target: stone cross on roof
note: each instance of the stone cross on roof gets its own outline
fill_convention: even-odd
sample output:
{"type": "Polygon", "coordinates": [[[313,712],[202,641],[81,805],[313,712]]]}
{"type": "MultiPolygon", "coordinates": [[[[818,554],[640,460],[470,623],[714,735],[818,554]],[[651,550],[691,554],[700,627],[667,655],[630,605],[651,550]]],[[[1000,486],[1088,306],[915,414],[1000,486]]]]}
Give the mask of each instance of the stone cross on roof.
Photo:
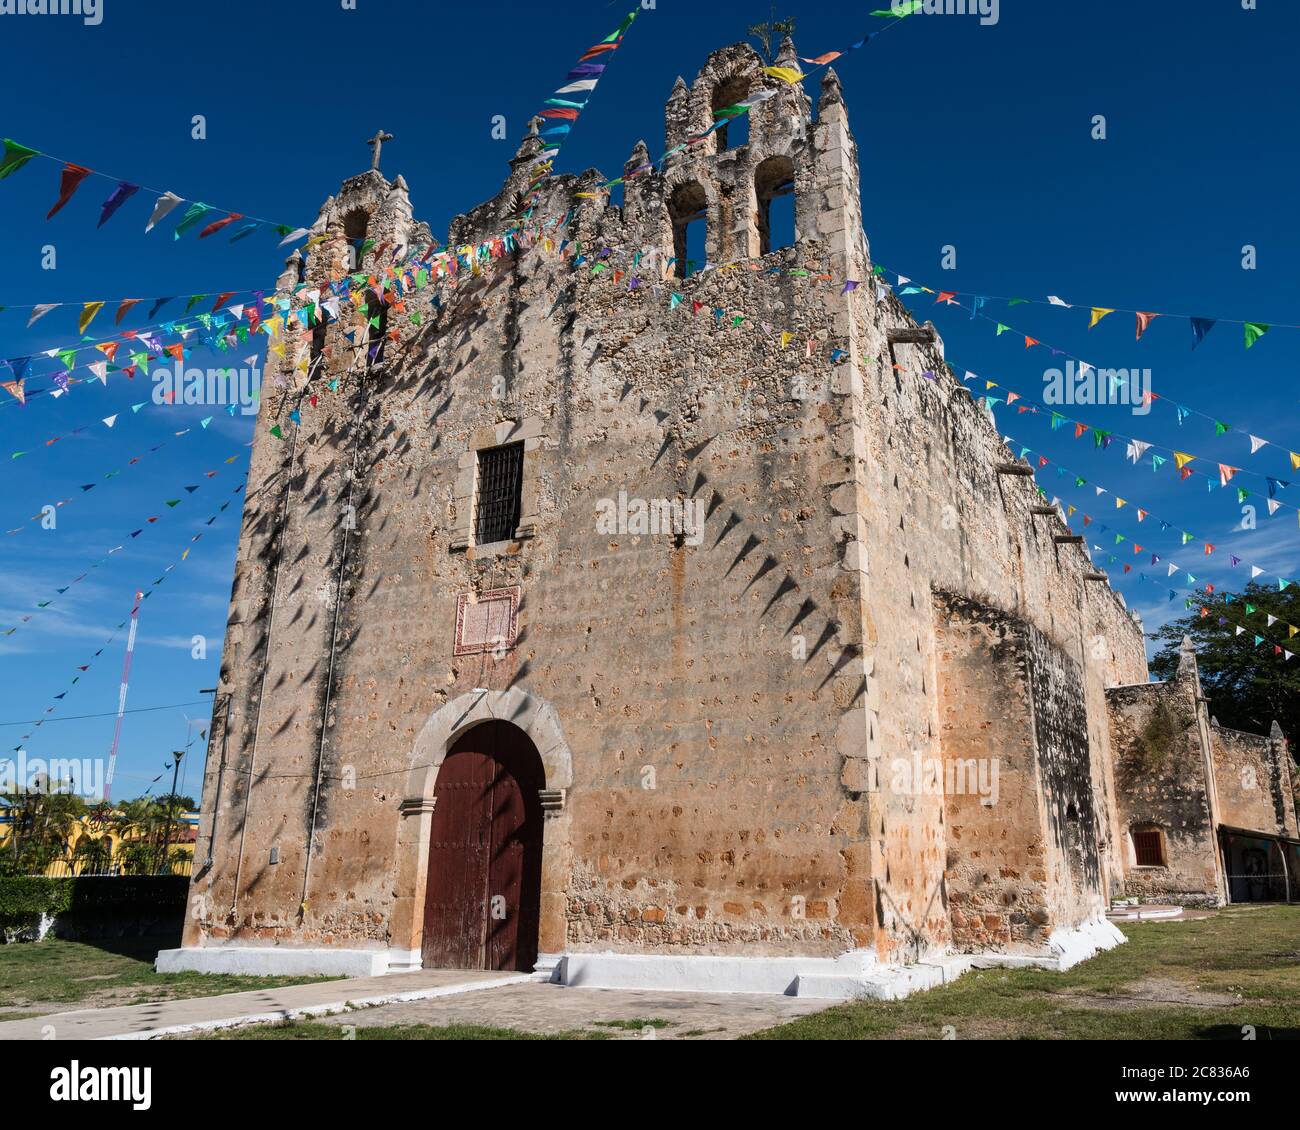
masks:
{"type": "Polygon", "coordinates": [[[374,137],[366,142],[373,150],[372,164],[371,168],[374,172],[379,170],[383,142],[394,140],[394,136],[380,129],[374,137]]]}

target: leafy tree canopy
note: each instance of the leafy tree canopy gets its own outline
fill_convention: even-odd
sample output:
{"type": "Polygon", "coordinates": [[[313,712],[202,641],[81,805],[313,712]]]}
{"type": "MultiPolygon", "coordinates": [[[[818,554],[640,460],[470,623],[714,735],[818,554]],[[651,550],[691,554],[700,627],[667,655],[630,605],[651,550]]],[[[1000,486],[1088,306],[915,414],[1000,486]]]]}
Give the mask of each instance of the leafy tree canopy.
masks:
{"type": "Polygon", "coordinates": [[[1289,625],[1300,625],[1300,585],[1291,585],[1282,593],[1254,582],[1238,593],[1204,593],[1188,614],[1149,635],[1160,647],[1150,667],[1159,678],[1168,679],[1176,672],[1182,638],[1190,637],[1196,649],[1199,669],[1210,711],[1224,726],[1249,732],[1268,733],[1275,719],[1286,735],[1293,759],[1300,744],[1300,634],[1289,638],[1289,625]],[[1284,652],[1291,651],[1296,657],[1288,661],[1284,652]],[[1270,627],[1268,616],[1277,618],[1270,627]]]}

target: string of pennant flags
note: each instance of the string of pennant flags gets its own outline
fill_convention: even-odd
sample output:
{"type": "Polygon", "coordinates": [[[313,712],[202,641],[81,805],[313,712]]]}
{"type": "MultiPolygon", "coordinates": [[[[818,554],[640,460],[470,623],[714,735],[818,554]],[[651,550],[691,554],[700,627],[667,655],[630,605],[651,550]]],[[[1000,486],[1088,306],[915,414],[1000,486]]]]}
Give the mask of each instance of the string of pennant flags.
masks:
{"type": "MultiPolygon", "coordinates": [[[[139,465],[148,457],[168,446],[170,440],[149,448],[146,452],[132,456],[127,462],[100,476],[94,481],[80,485],[81,494],[60,500],[53,504],[56,511],[87,495],[98,486],[116,478],[129,468],[139,465]]],[[[30,518],[27,524],[4,531],[8,537],[22,533],[32,523],[40,523],[47,519],[47,512],[43,510],[30,518]]],[[[178,439],[201,433],[191,428],[187,428],[173,433],[173,438],[178,439]]],[[[206,430],[213,417],[208,417],[202,422],[201,430],[206,430]]],[[[116,417],[110,417],[100,422],[112,427],[116,417]]],[[[47,446],[51,446],[56,442],[67,437],[59,436],[47,441],[47,446]]],[[[69,432],[68,436],[89,430],[84,426],[69,432]]]]}
{"type": "MultiPolygon", "coordinates": [[[[381,259],[386,251],[392,263],[376,263],[373,271],[337,276],[324,290],[299,283],[292,295],[303,299],[303,306],[294,310],[292,297],[267,297],[263,291],[251,291],[246,302],[232,303],[237,294],[229,292],[219,295],[211,313],[194,315],[202,330],[199,343],[216,351],[228,350],[259,332],[278,338],[288,321],[305,319],[309,330],[323,320],[322,309],[337,321],[341,304],[347,301],[366,313],[368,325],[377,329],[380,319],[368,309],[371,298],[404,312],[402,298],[433,283],[440,289],[434,305],[440,305],[443,287],[456,288],[464,279],[481,277],[487,265],[502,260],[507,254],[537,238],[549,241],[546,230],[569,223],[572,211],[565,217],[518,225],[493,238],[414,259],[415,251],[380,245],[375,254],[381,259]],[[399,264],[398,251],[407,252],[399,264]],[[395,300],[385,301],[391,291],[395,300]]],[[[42,390],[57,397],[79,382],[70,377],[81,351],[88,349],[102,353],[107,359],[80,363],[105,385],[108,373],[120,371],[131,377],[165,354],[181,362],[186,352],[182,343],[162,344],[160,334],[142,330],[127,330],[117,339],[47,350],[38,356],[59,361],[63,368],[50,374],[30,372],[33,356],[0,360],[0,387],[21,404],[37,392],[26,387],[28,377],[50,376],[56,386],[42,390]],[[131,365],[118,366],[115,358],[125,347],[131,365]],[[131,351],[136,344],[145,346],[145,351],[131,351]]],[[[198,331],[186,322],[166,322],[157,327],[163,334],[189,335],[198,331]]],[[[187,311],[210,295],[191,296],[187,311]]],[[[417,326],[423,318],[417,310],[410,316],[417,326]]]]}
{"type": "Polygon", "coordinates": [[[109,222],[128,201],[142,191],[155,198],[144,231],[148,233],[183,205],[188,204],[173,231],[173,239],[178,240],[194,229],[199,228],[199,239],[205,239],[243,221],[229,242],[236,243],[262,228],[286,238],[293,232],[292,226],[186,199],[168,190],[149,188],[46,153],[9,138],[4,138],[0,164],[0,181],[10,177],[38,158],[61,166],[58,196],[45,218],[48,222],[68,204],[84,182],[92,176],[112,182],[115,186],[100,206],[99,228],[109,222]]]}
{"type": "MultiPolygon", "coordinates": [[[[14,747],[15,752],[22,750],[23,744],[30,740],[38,729],[59,709],[104,652],[129,625],[129,617],[117,624],[110,635],[84,663],[74,666],[75,673],[61,691],[53,696],[49,704],[32,726],[31,730],[20,737],[18,746],[14,747]]],[[[189,558],[195,546],[215,524],[246,485],[246,480],[239,483],[231,493],[231,497],[204,523],[205,529],[191,536],[177,559],[166,566],[149,587],[135,590],[140,594],[136,606],[152,596],[176,568],[189,558]]]]}
{"type": "MultiPolygon", "coordinates": [[[[1162,563],[1166,565],[1167,575],[1165,583],[1140,571],[1135,578],[1168,592],[1169,602],[1177,600],[1179,588],[1200,598],[1202,591],[1196,588],[1199,579],[1189,571],[1153,552],[1151,556],[1151,567],[1162,563]],[[1187,584],[1180,584],[1177,589],[1168,587],[1168,580],[1183,572],[1187,584]]],[[[1275,654],[1283,655],[1288,662],[1295,655],[1271,638],[1258,633],[1258,629],[1242,625],[1235,621],[1221,617],[1220,623],[1235,626],[1237,636],[1250,632],[1257,647],[1265,643],[1272,644],[1275,654]]],[[[1092,549],[1106,558],[1109,564],[1121,566],[1125,576],[1132,574],[1134,565],[1122,561],[1114,552],[1094,543],[1092,549]]],[[[1048,499],[1048,492],[1036,481],[1035,489],[1043,500],[1053,506],[1065,508],[1068,516],[1080,512],[1078,508],[1057,498],[1048,499]]],[[[1271,613],[1265,612],[1268,629],[1282,623],[1288,630],[1288,642],[1300,634],[1300,628],[1271,613]]],[[[1098,533],[1113,532],[1118,546],[1129,540],[1126,536],[1110,530],[1108,525],[1099,525],[1098,533]]],[[[1246,617],[1261,612],[1256,606],[1243,598],[1242,603],[1246,617]]],[[[1216,594],[1216,585],[1205,582],[1204,594],[1212,596],[1216,594]]],[[[1265,571],[1251,566],[1252,580],[1257,579],[1265,571]]],[[[1189,610],[1198,607],[1198,603],[1186,598],[1185,607],[1189,610]]],[[[1232,559],[1234,569],[1245,562],[1235,555],[1232,559]]],[[[1225,593],[1222,598],[1228,603],[1232,602],[1233,594],[1225,593]]],[[[1031,448],[1021,447],[1023,452],[1038,455],[1031,448]]],[[[1014,446],[1020,443],[1008,435],[1007,441],[1014,446]]],[[[1055,462],[1040,456],[1043,465],[1055,462]]],[[[1280,592],[1294,582],[1286,582],[1280,586],[1280,592]]],[[[1143,551],[1143,547],[1135,544],[1135,554],[1143,551]]],[[[1208,610],[1200,604],[1202,615],[1208,615],[1208,610]]],[[[1162,529],[1168,527],[1168,523],[1162,522],[1162,529]]],[[[1067,474],[1075,474],[1066,467],[1067,474]]]]}
{"type": "MultiPolygon", "coordinates": [[[[39,447],[29,450],[11,452],[10,463],[40,450],[48,450],[62,442],[100,427],[115,429],[121,419],[130,420],[143,411],[161,408],[169,408],[185,401],[177,397],[176,390],[167,390],[161,399],[151,399],[129,405],[129,415],[125,409],[89,423],[85,423],[69,430],[52,435],[43,440],[39,447]]],[[[202,417],[199,423],[201,430],[208,430],[215,416],[202,417]]],[[[240,405],[234,402],[227,406],[227,412],[233,416],[240,405]]],[[[260,399],[259,390],[254,388],[251,393],[251,399],[254,404],[260,399]]],[[[174,433],[177,438],[191,433],[192,429],[185,429],[174,433]]],[[[254,357],[244,359],[248,362],[256,362],[259,358],[254,357]]]]}
{"type": "MultiPolygon", "coordinates": [[[[936,295],[934,305],[952,306],[968,312],[973,320],[978,317],[993,323],[998,337],[1010,332],[1024,339],[1026,349],[1040,347],[1048,348],[1054,356],[1061,356],[1078,363],[1081,374],[1088,371],[1099,372],[1099,367],[1071,353],[1022,332],[982,312],[976,303],[967,306],[957,300],[959,292],[936,290],[917,283],[907,276],[897,275],[898,284],[890,284],[879,280],[886,268],[877,264],[875,271],[880,285],[893,289],[900,298],[921,293],[936,295]]],[[[1179,425],[1192,414],[1213,422],[1216,436],[1223,436],[1234,432],[1244,435],[1250,442],[1252,456],[1268,445],[1286,453],[1294,470],[1300,471],[1300,453],[1283,444],[1249,433],[1241,433],[1218,415],[1212,415],[1153,392],[1144,392],[1141,403],[1148,406],[1157,402],[1166,403],[1175,410],[1179,425]]]]}
{"type": "MultiPolygon", "coordinates": [[[[1151,519],[1158,523],[1160,533],[1173,532],[1178,534],[1183,547],[1200,540],[1195,535],[1131,499],[1124,497],[1034,449],[1011,440],[1012,445],[1019,446],[1019,458],[1024,459],[1029,455],[1035,456],[1036,472],[1050,466],[1056,467],[1059,478],[1070,477],[1076,489],[1092,486],[1097,497],[1109,494],[1114,500],[1116,512],[1132,507],[1139,525],[1151,519]]],[[[1250,571],[1252,581],[1264,576],[1268,571],[1236,554],[1229,554],[1230,567],[1235,568],[1245,565],[1250,571]]],[[[1082,513],[1084,528],[1090,527],[1096,520],[1093,516],[1069,504],[1066,508],[1067,519],[1072,518],[1076,512],[1082,513]]],[[[1274,574],[1279,593],[1298,582],[1274,574]]],[[[1203,556],[1209,558],[1219,549],[1214,543],[1201,541],[1203,556]]],[[[1141,544],[1133,541],[1133,552],[1136,557],[1147,549],[1141,544]]],[[[1116,535],[1116,546],[1129,539],[1122,535],[1116,535]]],[[[1180,569],[1170,562],[1169,569],[1170,577],[1180,569]]],[[[1107,525],[1098,525],[1099,532],[1109,532],[1107,525]]],[[[1151,565],[1159,564],[1159,557],[1154,557],[1151,565]]],[[[1189,581],[1195,581],[1189,572],[1189,581]]]]}
{"type": "MultiPolygon", "coordinates": [[[[20,616],[15,624],[0,629],[0,636],[11,637],[21,626],[30,622],[36,614],[56,604],[58,600],[125,548],[125,541],[106,552],[101,558],[93,563],[74,579],[54,590],[54,595],[36,603],[33,610],[20,616]]],[[[201,489],[202,483],[184,485],[177,498],[164,499],[164,510],[145,519],[138,528],[129,533],[128,539],[136,539],[149,528],[159,522],[164,514],[180,505],[186,497],[192,495],[201,489]]],[[[220,473],[221,467],[203,473],[203,478],[210,479],[220,473]]],[[[237,454],[224,461],[228,464],[239,458],[237,454]]],[[[218,511],[223,512],[229,501],[218,511]]],[[[212,525],[214,518],[206,523],[212,525]]]]}
{"type": "Polygon", "coordinates": [[[547,128],[540,130],[541,148],[537,159],[539,178],[530,186],[531,190],[552,171],[554,161],[582,111],[590,100],[608,64],[601,61],[620,46],[623,38],[636,18],[639,9],[633,9],[615,31],[585,51],[565,78],[564,84],[549,97],[535,116],[542,119],[547,128]]]}
{"type": "Polygon", "coordinates": [[[1134,315],[1136,323],[1136,340],[1141,341],[1156,319],[1170,319],[1187,322],[1192,334],[1191,349],[1198,347],[1217,324],[1243,326],[1245,348],[1252,348],[1264,334],[1274,329],[1300,329],[1300,325],[1223,317],[1196,316],[1165,311],[1144,311],[1131,308],[1111,308],[1083,303],[1071,303],[1053,294],[1041,299],[996,295],[967,291],[952,291],[953,296],[970,298],[980,309],[990,302],[1004,303],[1008,309],[1023,305],[1037,305],[1069,310],[1088,311],[1088,330],[1094,329],[1104,318],[1117,313],[1134,315]]]}
{"type": "MultiPolygon", "coordinates": [[[[1053,432],[1068,424],[1074,429],[1074,439],[1090,437],[1098,450],[1109,450],[1114,440],[1126,441],[1125,455],[1135,465],[1147,458],[1156,472],[1171,460],[1154,452],[1164,451],[1169,453],[1181,480],[1187,481],[1194,475],[1203,475],[1207,481],[1207,492],[1228,487],[1238,472],[1265,479],[1267,486],[1269,515],[1273,516],[1282,507],[1300,512],[1300,507],[1276,498],[1278,492],[1291,487],[1290,481],[1221,463],[1205,460],[1195,454],[1184,452],[1116,432],[1101,429],[1084,421],[1077,420],[1032,397],[1027,397],[995,381],[984,380],[986,395],[979,400],[990,409],[1004,403],[1009,406],[1019,404],[1018,413],[1049,414],[1053,432]],[[1199,460],[1213,465],[1217,470],[1211,472],[1191,465],[1199,460]],[[994,388],[1007,393],[1007,397],[993,397],[986,394],[994,388]]],[[[1238,485],[1236,489],[1239,503],[1254,493],[1238,485]]],[[[962,381],[981,380],[976,374],[967,371],[962,381]]]]}

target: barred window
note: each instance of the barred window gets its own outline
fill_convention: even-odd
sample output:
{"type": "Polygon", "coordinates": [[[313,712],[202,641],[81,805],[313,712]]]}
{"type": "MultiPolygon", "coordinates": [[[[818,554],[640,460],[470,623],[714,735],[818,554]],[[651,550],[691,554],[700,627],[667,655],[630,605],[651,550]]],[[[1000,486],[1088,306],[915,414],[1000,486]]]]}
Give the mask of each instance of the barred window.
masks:
{"type": "Polygon", "coordinates": [[[481,545],[507,540],[513,537],[520,519],[523,463],[523,443],[517,443],[479,451],[478,459],[477,501],[475,511],[475,542],[481,545]]]}
{"type": "Polygon", "coordinates": [[[1163,867],[1165,864],[1161,834],[1158,830],[1150,829],[1136,830],[1131,832],[1135,853],[1136,866],[1163,867]]]}

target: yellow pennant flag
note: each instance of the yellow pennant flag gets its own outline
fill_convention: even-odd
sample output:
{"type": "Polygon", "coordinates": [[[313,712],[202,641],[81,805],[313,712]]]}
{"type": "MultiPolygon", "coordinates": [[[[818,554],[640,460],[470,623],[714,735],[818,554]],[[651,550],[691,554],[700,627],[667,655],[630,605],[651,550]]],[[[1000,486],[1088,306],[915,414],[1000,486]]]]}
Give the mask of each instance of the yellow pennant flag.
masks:
{"type": "Polygon", "coordinates": [[[1300,470],[1300,454],[1294,452],[1290,452],[1290,459],[1293,470],[1300,470]]]}
{"type": "Polygon", "coordinates": [[[769,66],[765,68],[763,73],[787,83],[792,84],[800,81],[806,76],[794,68],[788,67],[769,66]]]}
{"type": "Polygon", "coordinates": [[[1174,452],[1176,463],[1180,471],[1196,458],[1188,454],[1178,452],[1174,452]]]}
{"type": "Polygon", "coordinates": [[[784,350],[793,338],[793,334],[787,331],[783,331],[781,335],[781,348],[784,350]]]}
{"type": "Polygon", "coordinates": [[[1127,504],[1127,500],[1117,497],[1116,500],[1116,508],[1121,509],[1127,504]]]}
{"type": "Polygon", "coordinates": [[[1092,308],[1089,329],[1095,327],[1102,319],[1110,314],[1115,312],[1114,309],[1098,308],[1092,308]]]}
{"type": "Polygon", "coordinates": [[[86,303],[83,307],[79,322],[79,332],[84,333],[87,328],[105,304],[103,301],[86,303]]]}

